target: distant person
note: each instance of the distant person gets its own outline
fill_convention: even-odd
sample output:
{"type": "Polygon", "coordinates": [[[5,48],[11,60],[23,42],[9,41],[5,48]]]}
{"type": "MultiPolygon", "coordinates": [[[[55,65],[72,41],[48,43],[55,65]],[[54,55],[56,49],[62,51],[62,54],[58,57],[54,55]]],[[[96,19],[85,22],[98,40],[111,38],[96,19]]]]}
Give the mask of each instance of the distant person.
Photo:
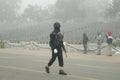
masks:
{"type": "Polygon", "coordinates": [[[87,35],[86,34],[85,32],[83,35],[83,44],[84,50],[84,54],[87,54],[87,52],[88,44],[87,46],[88,40],[89,40],[87,35]]]}
{"type": "Polygon", "coordinates": [[[49,42],[52,52],[52,57],[45,68],[47,73],[50,73],[50,70],[49,69],[52,64],[53,64],[57,57],[58,57],[59,67],[60,67],[59,74],[62,75],[66,75],[68,74],[64,72],[63,67],[64,67],[63,56],[62,47],[64,51],[63,38],[63,36],[60,31],[60,24],[61,23],[57,22],[55,23],[54,24],[54,29],[50,35],[50,44],[49,42]]]}
{"type": "Polygon", "coordinates": [[[116,49],[117,45],[117,37],[114,37],[113,44],[114,42],[114,46],[116,49]]]}
{"type": "Polygon", "coordinates": [[[97,55],[101,55],[101,48],[102,40],[102,36],[100,32],[98,32],[97,35],[97,47],[98,45],[97,51],[97,55]]]}
{"type": "Polygon", "coordinates": [[[119,40],[120,38],[120,32],[119,34],[119,40]]]}
{"type": "Polygon", "coordinates": [[[108,47],[108,56],[112,56],[112,43],[113,41],[112,32],[108,32],[108,34],[106,35],[108,47]]]}

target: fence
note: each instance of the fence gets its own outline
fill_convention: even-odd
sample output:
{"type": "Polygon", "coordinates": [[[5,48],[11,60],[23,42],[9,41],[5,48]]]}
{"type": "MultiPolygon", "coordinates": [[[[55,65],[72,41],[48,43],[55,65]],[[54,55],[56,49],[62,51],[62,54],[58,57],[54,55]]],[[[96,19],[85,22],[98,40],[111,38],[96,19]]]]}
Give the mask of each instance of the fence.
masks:
{"type": "MultiPolygon", "coordinates": [[[[12,48],[27,49],[34,50],[38,49],[36,50],[45,49],[50,49],[49,44],[48,43],[44,43],[33,41],[28,42],[26,41],[20,41],[16,42],[4,41],[5,42],[1,41],[1,48],[12,48]]],[[[83,52],[84,51],[83,46],[84,45],[78,44],[71,44],[67,43],[66,46],[67,44],[67,51],[70,52],[83,52]]],[[[92,53],[96,53],[97,51],[97,44],[95,43],[88,43],[88,52],[92,53]]],[[[114,47],[113,45],[113,51],[114,53],[119,52],[120,54],[120,47],[114,47]]],[[[103,43],[101,47],[101,50],[105,50],[103,49],[106,48],[107,44],[105,43],[103,43]]]]}

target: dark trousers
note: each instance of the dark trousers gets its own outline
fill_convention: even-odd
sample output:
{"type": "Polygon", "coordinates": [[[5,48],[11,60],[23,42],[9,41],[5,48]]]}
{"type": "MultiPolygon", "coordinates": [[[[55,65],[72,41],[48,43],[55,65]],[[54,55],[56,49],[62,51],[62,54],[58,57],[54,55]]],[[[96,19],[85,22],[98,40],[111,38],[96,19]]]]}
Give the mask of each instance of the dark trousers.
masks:
{"type": "Polygon", "coordinates": [[[87,54],[87,43],[85,43],[83,44],[84,50],[84,54],[87,54]]]}
{"type": "Polygon", "coordinates": [[[61,47],[57,47],[56,50],[57,48],[58,53],[54,53],[54,50],[55,48],[51,48],[52,52],[52,57],[48,63],[48,66],[51,66],[53,64],[57,57],[58,57],[58,62],[60,67],[63,67],[64,64],[63,61],[62,48],[61,47]]]}

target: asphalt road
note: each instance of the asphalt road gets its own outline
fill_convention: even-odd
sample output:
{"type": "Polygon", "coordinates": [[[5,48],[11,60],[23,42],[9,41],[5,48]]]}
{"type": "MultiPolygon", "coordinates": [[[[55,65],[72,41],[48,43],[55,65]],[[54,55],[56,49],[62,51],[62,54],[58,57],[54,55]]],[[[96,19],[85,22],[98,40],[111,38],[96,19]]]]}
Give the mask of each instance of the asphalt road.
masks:
{"type": "Polygon", "coordinates": [[[49,60],[50,59],[50,55],[49,51],[43,52],[45,51],[39,51],[35,53],[36,52],[31,51],[31,53],[27,52],[29,51],[25,51],[24,50],[22,54],[19,50],[18,52],[20,53],[15,52],[18,50],[11,52],[13,51],[2,52],[0,49],[0,80],[119,80],[120,78],[120,58],[119,60],[120,55],[115,56],[117,55],[109,56],[110,57],[103,55],[99,55],[101,56],[88,54],[87,55],[75,53],[68,53],[68,59],[67,57],[66,59],[64,55],[64,60],[65,65],[64,69],[68,74],[67,76],[63,76],[58,74],[59,70],[58,63],[57,59],[56,61],[50,68],[50,74],[47,74],[45,71],[45,66],[49,60]]]}

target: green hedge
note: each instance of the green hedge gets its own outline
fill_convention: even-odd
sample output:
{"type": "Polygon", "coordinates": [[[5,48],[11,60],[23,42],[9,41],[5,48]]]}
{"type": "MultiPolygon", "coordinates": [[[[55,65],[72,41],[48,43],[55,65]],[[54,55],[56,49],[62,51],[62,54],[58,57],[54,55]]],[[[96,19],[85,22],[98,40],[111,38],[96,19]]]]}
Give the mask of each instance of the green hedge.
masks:
{"type": "Polygon", "coordinates": [[[2,41],[0,41],[0,48],[4,48],[4,42],[2,41]]]}

